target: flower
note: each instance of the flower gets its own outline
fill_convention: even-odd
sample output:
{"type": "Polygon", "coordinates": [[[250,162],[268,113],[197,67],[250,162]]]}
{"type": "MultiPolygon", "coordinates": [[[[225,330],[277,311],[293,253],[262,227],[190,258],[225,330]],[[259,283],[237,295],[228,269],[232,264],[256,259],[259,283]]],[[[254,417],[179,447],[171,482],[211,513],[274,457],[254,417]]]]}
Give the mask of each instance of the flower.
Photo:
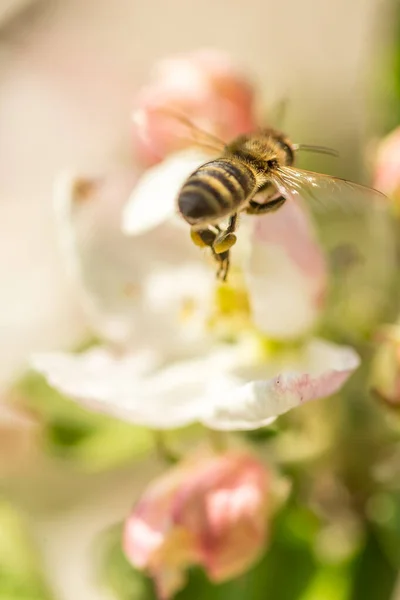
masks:
{"type": "Polygon", "coordinates": [[[132,118],[134,123],[133,134],[138,157],[145,165],[151,165],[163,159],[170,153],[191,144],[192,140],[187,139],[191,132],[185,126],[181,127],[162,110],[166,108],[174,110],[192,120],[195,125],[224,140],[228,140],[253,129],[255,125],[254,102],[254,92],[245,78],[239,74],[226,54],[213,50],[201,50],[189,54],[169,58],[159,62],[155,68],[152,81],[139,92],[132,118]]]}
{"type": "MultiPolygon", "coordinates": [[[[269,337],[285,341],[309,335],[322,315],[329,330],[348,335],[349,323],[355,337],[365,335],[382,317],[395,267],[394,235],[387,205],[381,200],[376,202],[355,186],[348,186],[342,197],[326,178],[317,193],[305,194],[304,204],[298,194],[293,194],[275,214],[253,217],[240,215],[238,242],[232,252],[233,267],[243,271],[249,290],[249,302],[254,323],[269,337]],[[317,222],[319,235],[315,235],[314,226],[317,222]]],[[[171,117],[166,119],[164,111],[172,107],[199,127],[214,133],[229,112],[221,109],[204,119],[204,74],[217,73],[211,80],[215,82],[224,73],[234,73],[227,60],[212,52],[201,52],[162,62],[154,81],[139,97],[136,124],[138,138],[144,133],[148,147],[160,145],[160,118],[168,129],[163,131],[170,143],[159,152],[156,165],[148,169],[139,179],[123,212],[123,228],[128,235],[136,236],[169,221],[177,221],[176,199],[180,188],[192,172],[210,159],[206,143],[201,154],[193,149],[205,134],[194,131],[190,145],[188,138],[188,127],[171,117]],[[145,110],[155,105],[154,122],[145,110]]],[[[226,100],[225,90],[238,88],[225,85],[214,88],[214,102],[208,100],[206,108],[212,111],[219,101],[226,100]]],[[[248,133],[264,126],[253,110],[244,131],[248,133]]],[[[227,140],[235,136],[232,130],[227,140]]]]}
{"type": "Polygon", "coordinates": [[[398,325],[393,325],[382,330],[380,336],[379,345],[373,361],[370,381],[372,388],[376,395],[388,405],[396,408],[400,408],[400,333],[398,325]]]}
{"type": "Polygon", "coordinates": [[[399,198],[400,190],[400,127],[397,128],[381,141],[378,147],[375,162],[375,172],[373,185],[378,189],[394,199],[399,198]]]}
{"type": "Polygon", "coordinates": [[[80,354],[57,353],[39,354],[32,358],[33,367],[45,376],[50,384],[88,408],[131,422],[159,429],[168,429],[199,422],[218,430],[252,430],[266,425],[277,416],[310,400],[324,397],[337,392],[359,364],[359,358],[351,348],[338,346],[325,341],[314,339],[297,348],[269,352],[255,339],[245,339],[240,343],[215,345],[203,352],[197,351],[196,358],[187,358],[184,351],[172,361],[167,362],[155,346],[152,351],[139,351],[121,355],[99,348],[80,354]]]}
{"type": "Polygon", "coordinates": [[[249,297],[254,323],[260,331],[275,339],[292,339],[305,333],[311,331],[324,305],[327,283],[326,262],[307,213],[297,204],[287,201],[284,206],[273,214],[258,218],[255,222],[250,255],[246,270],[249,297]]]}
{"type": "Polygon", "coordinates": [[[196,166],[204,162],[204,156],[189,149],[168,156],[164,161],[149,169],[136,182],[128,203],[122,211],[120,196],[117,202],[106,181],[87,178],[70,179],[61,196],[61,230],[66,232],[65,247],[90,301],[89,311],[95,318],[95,325],[107,342],[119,342],[118,349],[103,347],[78,355],[62,353],[36,355],[32,364],[51,384],[88,408],[157,429],[175,428],[196,422],[221,430],[256,429],[301,403],[336,393],[360,362],[354,350],[309,337],[321,310],[326,286],[326,264],[307,213],[289,202],[275,214],[243,218],[232,270],[232,283],[213,288],[212,275],[198,249],[191,243],[186,224],[175,215],[175,197],[181,183],[196,166]],[[266,342],[266,337],[291,342],[280,350],[266,342]],[[133,236],[124,238],[117,224],[122,215],[124,228],[133,236]],[[127,301],[122,292],[128,285],[134,292],[127,301]],[[105,209],[99,226],[96,213],[105,209]]]}
{"type": "Polygon", "coordinates": [[[67,173],[60,175],[56,181],[54,201],[60,240],[73,284],[79,293],[90,324],[96,333],[106,341],[125,348],[135,341],[150,347],[155,343],[170,348],[172,334],[182,345],[187,340],[193,340],[201,329],[202,319],[201,313],[211,294],[211,283],[212,275],[205,264],[198,260],[197,250],[186,236],[182,235],[179,221],[163,224],[139,236],[130,239],[121,232],[120,224],[122,207],[135,179],[135,175],[128,171],[98,176],[84,176],[67,173]]]}
{"type": "MultiPolygon", "coordinates": [[[[254,322],[264,334],[276,339],[296,339],[311,331],[320,315],[323,308],[327,284],[327,273],[325,257],[318,241],[309,214],[298,204],[288,201],[277,212],[256,217],[241,217],[239,242],[233,251],[234,265],[239,263],[245,274],[254,322]]],[[[134,238],[166,223],[176,223],[180,220],[175,214],[176,197],[185,179],[196,167],[205,162],[206,158],[193,150],[186,150],[171,155],[161,163],[147,170],[135,186],[123,211],[123,229],[134,238]]],[[[181,226],[180,236],[185,232],[181,226]]],[[[197,258],[202,259],[200,251],[197,258]]]]}
{"type": "Polygon", "coordinates": [[[126,556],[135,567],[145,570],[154,577],[160,598],[169,598],[184,585],[186,568],[190,565],[202,565],[212,581],[221,582],[245,572],[257,558],[265,544],[268,522],[269,473],[256,458],[246,453],[232,452],[225,454],[201,457],[192,457],[169,471],[150,485],[125,523],[123,545],[126,556]]]}
{"type": "Polygon", "coordinates": [[[265,425],[278,415],[306,401],[328,395],[338,390],[358,364],[358,357],[352,350],[317,340],[307,340],[297,347],[281,353],[270,352],[252,322],[252,306],[258,331],[288,336],[303,333],[311,324],[306,308],[298,313],[303,286],[312,290],[305,301],[318,308],[320,288],[314,281],[324,281],[324,270],[304,215],[290,205],[281,216],[260,217],[255,232],[255,241],[248,259],[249,293],[238,284],[232,287],[224,286],[213,296],[212,275],[176,218],[172,217],[132,238],[124,237],[117,225],[121,209],[121,180],[110,178],[63,178],[56,192],[60,230],[63,234],[64,249],[86,299],[85,305],[96,330],[109,342],[118,342],[118,350],[99,348],[77,355],[62,353],[39,354],[33,358],[33,366],[46,377],[50,384],[87,407],[132,422],[159,429],[175,428],[197,421],[216,429],[255,429],[265,425]],[[288,294],[281,263],[288,265],[289,282],[293,281],[290,298],[296,293],[296,306],[278,300],[288,294]],[[221,340],[220,327],[226,321],[223,339],[227,331],[236,344],[226,344],[221,340]],[[275,234],[269,229],[268,217],[276,222],[275,234]],[[258,256],[262,256],[265,279],[259,269],[258,256]],[[127,285],[134,289],[135,294],[126,296],[127,285]],[[274,310],[272,319],[262,303],[274,310]]]}

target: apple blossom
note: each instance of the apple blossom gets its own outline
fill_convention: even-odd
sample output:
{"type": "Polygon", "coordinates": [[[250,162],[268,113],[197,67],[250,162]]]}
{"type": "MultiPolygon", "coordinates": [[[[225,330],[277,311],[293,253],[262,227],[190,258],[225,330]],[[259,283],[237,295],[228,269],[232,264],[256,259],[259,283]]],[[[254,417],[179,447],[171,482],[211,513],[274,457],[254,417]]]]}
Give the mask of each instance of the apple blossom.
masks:
{"type": "Polygon", "coordinates": [[[179,222],[167,223],[134,238],[127,238],[120,229],[121,210],[135,176],[129,172],[114,172],[100,176],[84,176],[67,173],[60,175],[56,182],[54,202],[56,211],[58,230],[64,256],[70,271],[72,282],[79,292],[92,328],[105,340],[123,347],[138,339],[145,345],[151,346],[153,342],[170,347],[171,335],[177,336],[182,344],[202,333],[202,312],[210,300],[212,275],[202,261],[198,260],[197,250],[186,236],[182,234],[179,222]]]}
{"type": "Polygon", "coordinates": [[[205,158],[192,148],[167,156],[164,161],[149,169],[136,181],[128,203],[122,211],[122,190],[104,179],[71,178],[56,196],[66,255],[73,261],[75,277],[90,300],[89,313],[106,341],[119,342],[119,350],[99,348],[77,355],[64,353],[44,354],[34,357],[32,365],[58,389],[89,408],[156,429],[166,429],[198,422],[221,430],[256,429],[301,403],[336,393],[360,362],[354,350],[309,337],[321,311],[326,287],[326,264],[307,213],[290,201],[274,215],[243,218],[232,271],[234,283],[214,288],[212,270],[208,269],[202,253],[191,243],[186,224],[175,213],[175,198],[181,183],[205,158]],[[297,341],[281,351],[271,352],[265,338],[297,341]],[[133,235],[125,238],[117,224],[122,215],[125,231],[133,235]],[[133,291],[126,299],[126,289],[133,291]]]}
{"type": "Polygon", "coordinates": [[[185,568],[191,565],[201,565],[213,581],[220,582],[244,573],[256,559],[264,547],[268,528],[269,488],[269,474],[261,463],[254,457],[245,453],[232,452],[224,454],[207,456],[191,457],[151,483],[126,521],[124,528],[124,552],[134,566],[145,570],[154,577],[157,590],[160,598],[169,598],[185,584],[185,568]]]}
{"type": "Polygon", "coordinates": [[[165,59],[156,64],[151,82],[138,92],[132,117],[134,140],[138,156],[145,165],[153,164],[165,158],[167,154],[190,145],[190,131],[185,126],[181,126],[162,110],[172,109],[192,120],[195,125],[217,136],[223,140],[228,140],[255,128],[254,92],[245,78],[239,74],[225,53],[214,50],[200,50],[192,53],[165,59]]]}
{"type": "MultiPolygon", "coordinates": [[[[241,267],[245,276],[254,322],[264,334],[277,339],[295,339],[311,331],[323,309],[327,282],[326,261],[309,216],[298,204],[289,201],[277,211],[263,216],[241,218],[238,235],[239,244],[233,249],[233,264],[241,267]]],[[[125,231],[134,238],[161,225],[178,221],[175,211],[176,196],[186,177],[207,159],[192,150],[185,150],[171,155],[158,165],[148,169],[135,186],[123,211],[123,226],[125,231]]],[[[198,251],[199,261],[203,257],[198,251]]],[[[186,232],[182,226],[182,236],[186,232]]]]}
{"type": "Polygon", "coordinates": [[[381,141],[378,147],[375,162],[374,186],[386,194],[394,199],[398,199],[400,188],[400,128],[397,128],[381,141]]]}

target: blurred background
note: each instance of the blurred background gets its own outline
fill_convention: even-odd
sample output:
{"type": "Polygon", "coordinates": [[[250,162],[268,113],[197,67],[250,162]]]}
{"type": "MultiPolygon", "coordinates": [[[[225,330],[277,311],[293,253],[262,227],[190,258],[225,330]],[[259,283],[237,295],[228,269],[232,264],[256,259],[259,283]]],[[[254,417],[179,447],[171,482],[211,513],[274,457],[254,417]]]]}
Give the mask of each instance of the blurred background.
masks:
{"type": "MultiPolygon", "coordinates": [[[[371,172],[374,142],[398,124],[400,115],[397,82],[399,3],[377,0],[310,0],[278,2],[270,0],[203,0],[194,4],[183,0],[158,1],[116,0],[0,0],[0,382],[3,396],[27,368],[27,358],[33,351],[70,348],[86,340],[90,331],[79,303],[68,282],[58,246],[51,203],[54,177],[65,168],[89,172],[132,163],[130,114],[136,91],[146,81],[154,61],[169,55],[207,47],[225,49],[262,92],[261,111],[267,116],[271,107],[283,99],[288,99],[285,128],[295,141],[332,147],[340,151],[340,159],[334,162],[323,159],[325,171],[367,183],[371,172]]],[[[125,425],[86,415],[68,404],[69,429],[64,427],[65,406],[55,392],[44,391],[36,380],[31,387],[38,408],[45,394],[52,427],[46,434],[47,452],[35,443],[35,428],[26,414],[16,426],[11,415],[0,441],[3,471],[1,482],[5,500],[0,513],[0,600],[55,598],[59,600],[92,600],[117,598],[109,587],[100,584],[93,547],[98,534],[125,516],[151,473],[159,473],[163,467],[147,453],[153,442],[145,431],[138,435],[134,446],[112,448],[125,425]],[[21,426],[29,449],[18,468],[7,468],[12,445],[21,426]],[[143,457],[140,462],[130,459],[135,455],[143,457]]],[[[383,596],[378,585],[368,598],[396,600],[395,574],[382,559],[380,577],[391,580],[383,596]]],[[[330,598],[367,599],[362,591],[349,596],[339,595],[340,576],[332,581],[330,598]]],[[[287,565],[287,571],[310,568],[299,553],[299,562],[287,565]]],[[[273,598],[311,600],[314,596],[289,593],[273,598]]],[[[142,598],[143,590],[130,585],[126,598],[142,598]]],[[[374,562],[374,548],[369,548],[363,560],[374,562]]],[[[119,581],[129,576],[116,568],[119,581]]]]}

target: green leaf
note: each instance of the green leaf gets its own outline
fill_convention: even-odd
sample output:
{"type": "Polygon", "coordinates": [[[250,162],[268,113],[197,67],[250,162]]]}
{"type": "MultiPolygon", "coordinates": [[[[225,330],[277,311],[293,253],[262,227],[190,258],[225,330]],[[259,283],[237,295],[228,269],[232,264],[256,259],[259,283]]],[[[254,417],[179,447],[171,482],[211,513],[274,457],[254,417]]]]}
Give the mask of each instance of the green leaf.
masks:
{"type": "Polygon", "coordinates": [[[395,491],[392,492],[389,491],[376,494],[370,498],[367,506],[367,510],[371,525],[382,550],[386,555],[393,567],[400,570],[400,493],[395,491]]]}
{"type": "Polygon", "coordinates": [[[133,568],[131,564],[126,559],[121,546],[121,526],[115,526],[100,536],[99,545],[101,549],[98,562],[100,574],[99,575],[100,582],[110,589],[121,600],[157,600],[152,583],[143,573],[133,568]]]}
{"type": "Polygon", "coordinates": [[[318,529],[318,522],[313,514],[307,509],[292,505],[288,507],[279,515],[275,522],[272,542],[270,548],[266,552],[261,562],[250,572],[245,576],[249,585],[249,600],[265,600],[265,598],[274,598],[274,600],[297,600],[307,587],[317,568],[317,564],[313,551],[314,538],[318,529]]]}
{"type": "Polygon", "coordinates": [[[149,452],[154,446],[154,440],[152,432],[146,428],[133,425],[114,419],[110,417],[86,410],[48,385],[44,377],[34,372],[28,372],[15,386],[18,395],[23,397],[26,405],[40,415],[45,424],[44,433],[44,445],[47,452],[53,455],[76,462],[86,470],[96,471],[110,468],[141,458],[149,452]]]}
{"type": "Polygon", "coordinates": [[[324,565],[320,567],[311,581],[305,592],[298,600],[348,600],[351,581],[351,572],[348,564],[342,565],[328,566],[324,565]]]}
{"type": "Polygon", "coordinates": [[[366,539],[365,546],[355,562],[353,579],[351,592],[349,596],[349,600],[391,600],[393,596],[393,592],[396,581],[398,569],[389,561],[387,554],[383,551],[373,527],[368,526],[366,533],[366,539]]]}
{"type": "Polygon", "coordinates": [[[5,502],[0,502],[0,600],[51,600],[52,596],[43,578],[37,558],[37,553],[28,532],[24,521],[15,509],[5,502]]]}

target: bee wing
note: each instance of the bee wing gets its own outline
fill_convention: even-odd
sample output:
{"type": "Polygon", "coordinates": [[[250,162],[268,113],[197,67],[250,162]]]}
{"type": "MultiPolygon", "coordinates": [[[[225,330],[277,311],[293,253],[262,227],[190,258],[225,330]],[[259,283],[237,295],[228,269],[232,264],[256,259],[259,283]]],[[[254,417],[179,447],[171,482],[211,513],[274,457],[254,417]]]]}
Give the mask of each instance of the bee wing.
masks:
{"type": "Polygon", "coordinates": [[[176,213],[176,198],[187,177],[200,166],[210,159],[209,155],[195,151],[186,150],[174,154],[157,165],[146,170],[144,174],[139,178],[124,208],[122,218],[122,227],[125,233],[132,235],[139,235],[156,227],[176,213]]]}
{"type": "Polygon", "coordinates": [[[219,153],[224,150],[225,144],[226,143],[213,134],[197,126],[183,113],[171,107],[164,107],[159,109],[164,114],[174,119],[188,129],[192,135],[192,139],[200,145],[207,146],[219,153]]]}
{"type": "Polygon", "coordinates": [[[367,335],[373,326],[393,310],[393,299],[392,284],[397,271],[396,244],[396,233],[389,203],[384,195],[377,191],[342,179],[290,167],[283,167],[271,178],[279,193],[290,201],[297,202],[312,213],[318,236],[330,265],[330,282],[326,303],[325,324],[340,335],[350,336],[367,335]]]}
{"type": "Polygon", "coordinates": [[[273,177],[273,182],[281,194],[288,199],[299,200],[304,200],[312,211],[325,213],[337,210],[352,214],[367,210],[373,205],[377,207],[387,207],[386,196],[377,190],[339,178],[292,167],[281,167],[273,177]]]}
{"type": "MultiPolygon", "coordinates": [[[[153,112],[167,119],[171,119],[174,130],[174,135],[181,143],[185,142],[191,146],[197,147],[202,150],[219,154],[222,153],[225,146],[225,142],[221,140],[216,136],[194,124],[186,115],[175,108],[166,106],[152,108],[153,112]]],[[[133,122],[140,128],[146,121],[147,117],[145,111],[138,109],[132,115],[133,122]]]]}

